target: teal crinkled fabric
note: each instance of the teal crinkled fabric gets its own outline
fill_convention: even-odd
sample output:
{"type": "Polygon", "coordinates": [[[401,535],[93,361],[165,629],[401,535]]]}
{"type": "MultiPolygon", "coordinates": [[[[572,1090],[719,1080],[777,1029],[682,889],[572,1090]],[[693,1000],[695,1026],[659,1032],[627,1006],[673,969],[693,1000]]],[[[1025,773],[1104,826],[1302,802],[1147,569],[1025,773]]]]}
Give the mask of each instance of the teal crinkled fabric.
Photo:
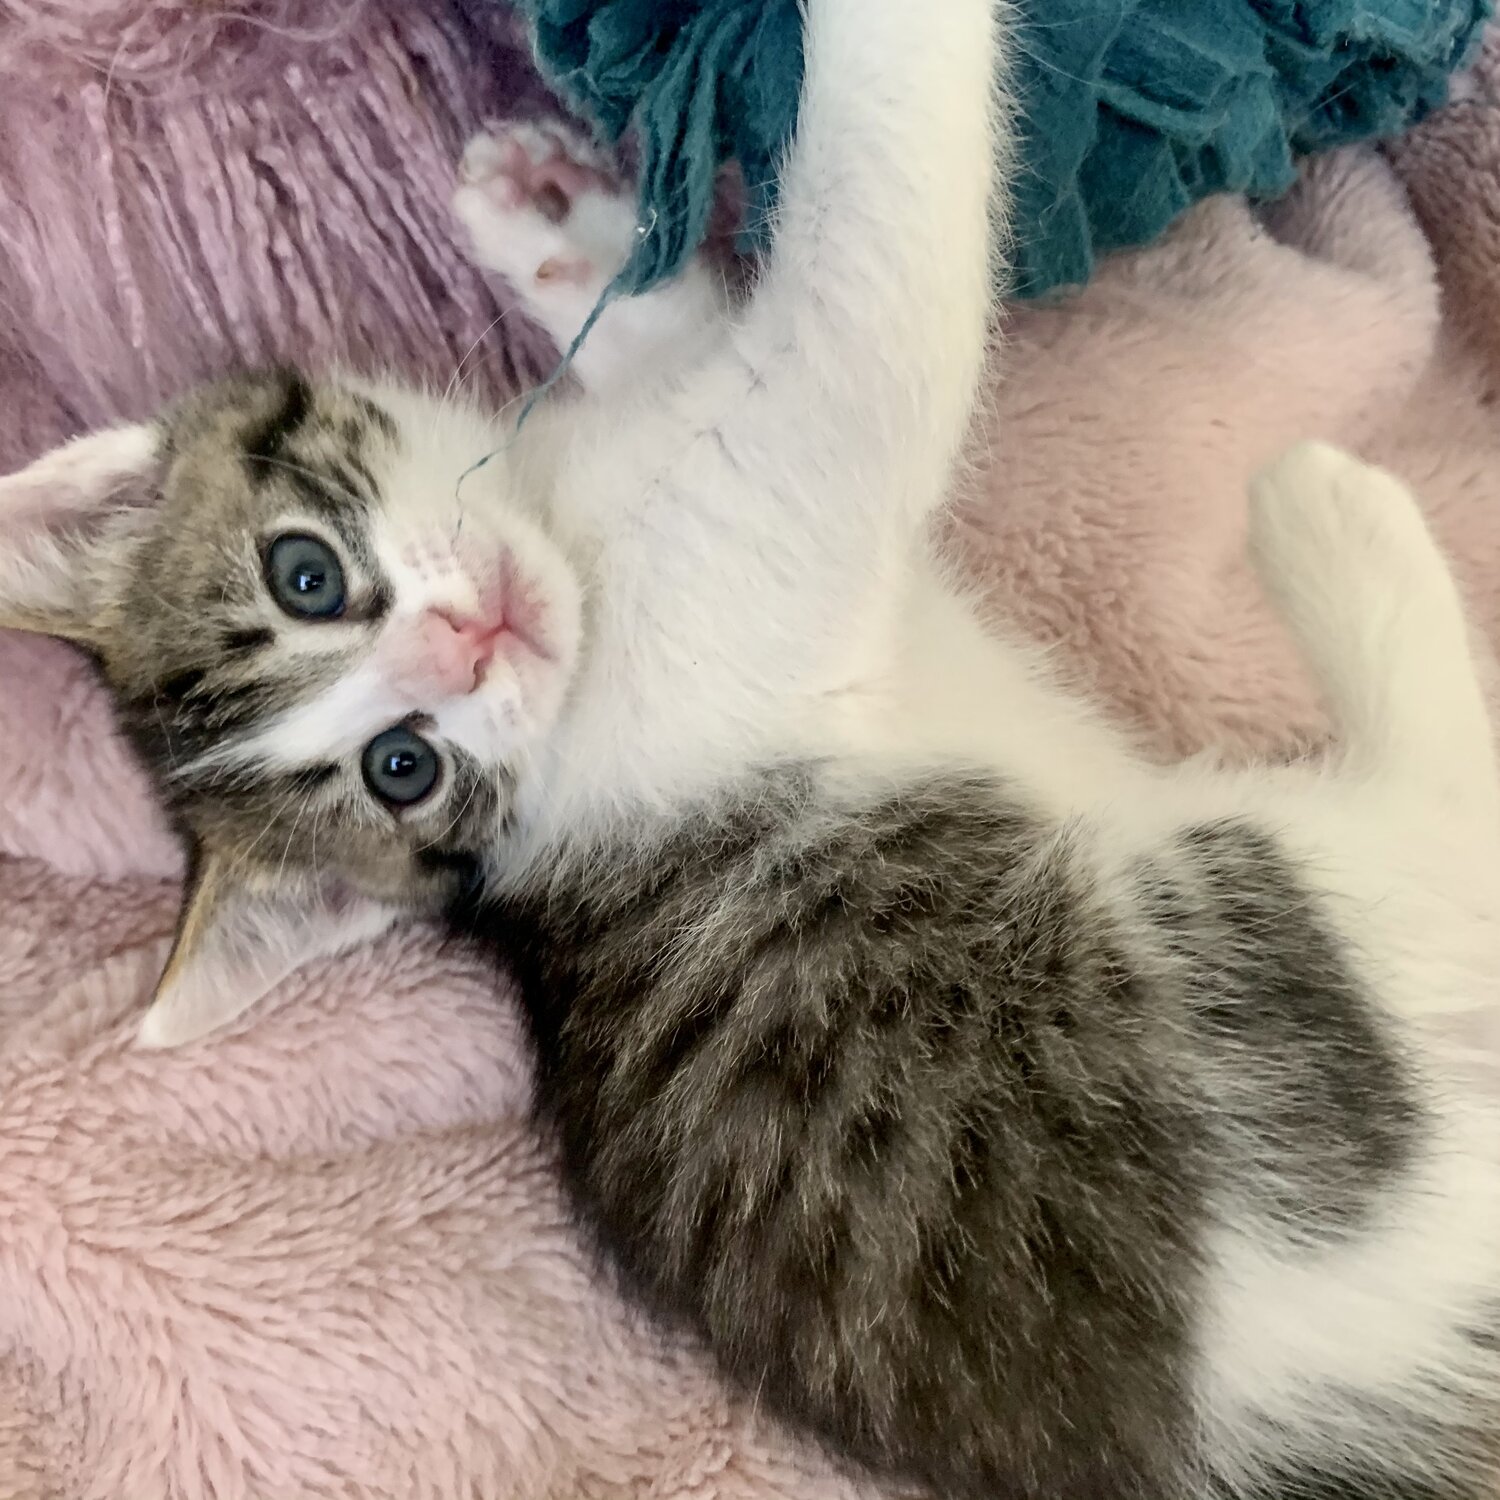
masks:
{"type": "MultiPolygon", "coordinates": [[[[1011,291],[1028,298],[1088,281],[1098,253],[1151,242],[1191,203],[1225,190],[1272,198],[1291,186],[1297,156],[1404,130],[1444,100],[1450,76],[1474,51],[1494,0],[1019,0],[1019,52],[1014,85],[1022,107],[1023,165],[1016,184],[1016,254],[1011,291]]],[[[775,193],[775,164],[795,125],[802,66],[802,22],[797,0],[519,0],[534,24],[538,60],[566,100],[613,142],[633,128],[641,154],[640,241],[615,290],[641,291],[678,271],[707,233],[717,171],[728,160],[740,162],[750,192],[751,226],[765,226],[775,193]]]]}

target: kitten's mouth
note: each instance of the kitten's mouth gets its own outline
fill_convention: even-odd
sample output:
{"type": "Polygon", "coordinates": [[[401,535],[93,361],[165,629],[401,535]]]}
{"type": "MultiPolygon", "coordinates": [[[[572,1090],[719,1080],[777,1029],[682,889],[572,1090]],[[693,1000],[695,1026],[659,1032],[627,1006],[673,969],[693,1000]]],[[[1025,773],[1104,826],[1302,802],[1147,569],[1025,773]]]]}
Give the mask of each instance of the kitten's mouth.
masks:
{"type": "Polygon", "coordinates": [[[482,672],[481,682],[495,662],[509,657],[516,648],[540,660],[549,662],[554,658],[544,628],[546,612],[538,587],[519,568],[511,551],[506,548],[501,557],[498,588],[498,610],[492,616],[497,622],[493,638],[495,653],[482,672]]]}

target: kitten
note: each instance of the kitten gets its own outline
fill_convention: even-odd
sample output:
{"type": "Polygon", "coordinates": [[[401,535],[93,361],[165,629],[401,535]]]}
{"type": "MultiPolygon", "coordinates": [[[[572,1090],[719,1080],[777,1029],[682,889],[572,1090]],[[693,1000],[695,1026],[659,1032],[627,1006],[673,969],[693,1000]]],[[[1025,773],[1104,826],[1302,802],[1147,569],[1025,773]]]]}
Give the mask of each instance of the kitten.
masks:
{"type": "MultiPolygon", "coordinates": [[[[772,257],[747,305],[728,310],[709,270],[607,314],[577,362],[584,393],[542,403],[524,425],[385,383],[266,374],[200,392],[156,423],[98,434],[55,452],[0,487],[0,617],[91,649],[195,856],[179,939],[143,1036],[164,1045],[222,1025],[310,956],[354,944],[404,913],[441,911],[517,973],[536,1048],[539,1097],[580,1215],[623,1284],[661,1317],[699,1337],[740,1390],[846,1460],[948,1497],[1473,1499],[1489,1491],[1500,1450],[1500,1132],[1454,1024],[1493,1008],[1500,976],[1500,779],[1457,594],[1412,500],[1396,482],[1319,445],[1298,449],[1257,484],[1252,539],[1261,572],[1326,691],[1343,746],[1327,763],[1240,772],[1150,766],[1019,643],[991,638],[950,583],[923,530],[953,484],[986,354],[995,199],[1011,141],[993,90],[997,26],[990,0],[809,0],[807,88],[772,257]]],[[[457,203],[482,258],[530,295],[535,313],[566,345],[629,243],[630,212],[600,167],[558,136],[521,129],[476,144],[457,203]]]]}

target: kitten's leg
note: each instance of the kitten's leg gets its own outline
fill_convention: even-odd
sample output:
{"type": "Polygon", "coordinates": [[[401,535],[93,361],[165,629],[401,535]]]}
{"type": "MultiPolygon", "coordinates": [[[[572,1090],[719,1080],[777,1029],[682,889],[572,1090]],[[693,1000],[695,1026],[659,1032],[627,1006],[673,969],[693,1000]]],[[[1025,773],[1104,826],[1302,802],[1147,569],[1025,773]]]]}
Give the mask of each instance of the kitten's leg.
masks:
{"type": "Polygon", "coordinates": [[[807,66],[799,130],[786,168],[773,257],[736,342],[758,378],[752,404],[723,431],[732,438],[764,421],[806,458],[824,457],[841,477],[839,506],[816,502],[822,516],[798,518],[815,525],[831,512],[835,526],[884,520],[896,509],[918,518],[946,497],[949,467],[966,434],[984,362],[994,291],[993,184],[1009,162],[1008,133],[998,133],[998,0],[949,0],[937,7],[904,0],[812,0],[807,9],[807,66]]]}
{"type": "Polygon", "coordinates": [[[610,573],[600,594],[613,609],[630,670],[658,665],[672,676],[671,690],[643,690],[640,700],[675,705],[687,699],[753,740],[773,707],[849,682],[855,644],[869,637],[871,613],[892,596],[892,572],[909,568],[924,523],[947,495],[985,363],[993,291],[992,184],[1008,159],[1009,133],[998,133],[996,0],[808,0],[803,101],[798,131],[782,175],[781,207],[770,260],[723,350],[684,375],[636,425],[630,452],[614,447],[570,475],[563,504],[605,537],[610,573]]]}
{"type": "Polygon", "coordinates": [[[1476,817],[1500,815],[1500,789],[1492,727],[1474,666],[1464,613],[1456,586],[1412,496],[1398,480],[1325,444],[1300,444],[1259,476],[1252,488],[1252,549],[1260,574],[1314,672],[1333,716],[1348,764],[1357,772],[1415,787],[1425,784],[1476,817]]]}
{"type": "MultiPolygon", "coordinates": [[[[524,300],[528,312],[561,350],[566,352],[633,249],[636,232],[634,201],[627,187],[581,133],[562,125],[519,123],[496,127],[473,138],[465,152],[454,204],[481,268],[501,274],[524,300]]],[[[722,331],[727,301],[722,279],[701,255],[676,281],[643,296],[617,301],[606,309],[575,356],[572,368],[587,390],[598,392],[634,388],[644,374],[700,357],[722,331]]]]}

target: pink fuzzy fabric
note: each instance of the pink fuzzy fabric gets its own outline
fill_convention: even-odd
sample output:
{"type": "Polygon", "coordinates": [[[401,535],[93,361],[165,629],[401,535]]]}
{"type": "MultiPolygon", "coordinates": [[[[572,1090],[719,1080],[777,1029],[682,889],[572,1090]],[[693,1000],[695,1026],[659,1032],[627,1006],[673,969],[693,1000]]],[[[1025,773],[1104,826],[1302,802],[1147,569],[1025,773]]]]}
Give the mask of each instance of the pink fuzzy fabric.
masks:
{"type": "Polygon", "coordinates": [[[442,0],[76,0],[0,0],[0,377],[23,405],[0,434],[0,466],[64,432],[149,413],[203,377],[284,358],[315,362],[388,363],[443,385],[462,361],[464,378],[492,396],[508,393],[544,350],[520,328],[496,328],[497,303],[451,234],[448,207],[456,152],[486,115],[547,106],[514,30],[497,18],[493,35],[480,35],[442,0]]]}
{"type": "MultiPolygon", "coordinates": [[[[232,1035],[174,1055],[140,1054],[128,1045],[171,929],[176,853],[111,734],[105,704],[82,664],[61,646],[0,636],[0,742],[9,748],[0,823],[6,913],[0,935],[0,1500],[626,1500],[826,1500],[854,1494],[720,1395],[695,1356],[659,1344],[590,1272],[559,1202],[547,1149],[527,1125],[528,1070],[505,986],[431,937],[407,938],[301,976],[232,1035]]],[[[1464,579],[1486,638],[1500,640],[1500,57],[1491,52],[1461,102],[1385,161],[1363,153],[1331,158],[1262,226],[1234,201],[1206,204],[1163,247],[1117,260],[1078,301],[1018,315],[993,439],[1005,460],[956,525],[998,608],[1059,645],[1081,675],[1170,752],[1215,743],[1258,752],[1319,732],[1305,683],[1243,564],[1244,482],[1252,466],[1300,435],[1331,436],[1387,462],[1418,485],[1464,579]]],[[[10,463],[74,426],[138,411],[190,375],[271,353],[389,351],[443,379],[495,310],[459,258],[443,206],[454,148],[488,100],[492,70],[435,5],[355,4],[321,41],[290,3],[236,13],[277,23],[263,34],[203,3],[161,4],[127,37],[123,4],[0,0],[0,401],[10,463]],[[160,83],[183,58],[214,73],[217,89],[159,97],[160,83]]],[[[482,377],[500,391],[511,380],[513,339],[487,344],[482,377]]]]}

